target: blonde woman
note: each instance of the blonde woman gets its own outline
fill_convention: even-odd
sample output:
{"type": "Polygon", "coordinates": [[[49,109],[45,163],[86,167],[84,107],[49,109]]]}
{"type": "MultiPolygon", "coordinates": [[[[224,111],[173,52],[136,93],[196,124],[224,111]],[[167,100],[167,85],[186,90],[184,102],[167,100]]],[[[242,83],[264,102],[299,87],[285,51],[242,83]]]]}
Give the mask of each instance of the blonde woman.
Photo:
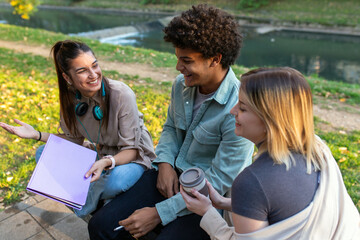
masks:
{"type": "Polygon", "coordinates": [[[193,190],[194,199],[181,190],[183,197],[189,210],[203,216],[200,225],[213,239],[357,239],[360,235],[360,222],[359,213],[350,198],[346,190],[338,167],[327,146],[314,133],[311,89],[307,82],[300,72],[291,68],[262,68],[250,71],[242,76],[238,102],[230,112],[235,116],[236,124],[235,134],[251,140],[259,147],[255,162],[240,173],[233,183],[231,199],[222,197],[208,182],[210,193],[210,200],[193,190]],[[229,227],[212,205],[219,208],[231,211],[234,227],[229,227]]]}

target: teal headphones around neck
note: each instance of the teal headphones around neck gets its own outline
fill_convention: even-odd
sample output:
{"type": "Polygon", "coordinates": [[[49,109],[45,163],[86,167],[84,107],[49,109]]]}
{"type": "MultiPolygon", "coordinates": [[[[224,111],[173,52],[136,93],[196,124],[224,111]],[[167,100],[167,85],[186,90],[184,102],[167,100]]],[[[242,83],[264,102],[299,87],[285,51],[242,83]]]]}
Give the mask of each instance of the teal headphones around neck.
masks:
{"type": "MultiPolygon", "coordinates": [[[[87,135],[88,139],[94,147],[94,148],[97,153],[97,158],[99,161],[99,154],[97,150],[97,145],[99,141],[100,135],[101,124],[103,117],[103,113],[100,107],[96,105],[97,106],[94,106],[92,111],[93,115],[96,120],[100,121],[99,125],[98,134],[97,140],[95,144],[90,137],[89,134],[86,129],[82,122],[80,121],[79,116],[82,116],[87,112],[88,108],[88,104],[85,102],[79,102],[75,107],[75,114],[78,121],[79,121],[81,125],[84,129],[87,135]]],[[[104,81],[102,81],[101,86],[101,93],[102,97],[105,97],[105,90],[104,81]]],[[[76,89],[76,99],[80,101],[82,96],[80,92],[76,89]]]]}
{"type": "MultiPolygon", "coordinates": [[[[75,107],[75,114],[78,116],[83,116],[87,111],[89,106],[88,105],[86,102],[79,102],[75,107]]],[[[99,121],[103,119],[103,113],[100,107],[100,106],[97,105],[93,107],[92,112],[95,119],[99,121]]],[[[77,100],[81,100],[82,96],[80,92],[81,91],[76,90],[75,96],[77,100]]],[[[105,97],[105,92],[104,81],[102,81],[101,85],[102,91],[101,93],[102,97],[105,97]]]]}

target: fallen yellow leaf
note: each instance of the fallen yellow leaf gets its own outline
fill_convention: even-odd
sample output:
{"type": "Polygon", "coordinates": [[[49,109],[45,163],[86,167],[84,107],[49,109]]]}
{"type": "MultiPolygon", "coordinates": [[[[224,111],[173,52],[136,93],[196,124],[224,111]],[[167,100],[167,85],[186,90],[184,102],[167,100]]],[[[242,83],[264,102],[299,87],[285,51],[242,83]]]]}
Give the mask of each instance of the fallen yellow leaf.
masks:
{"type": "Polygon", "coordinates": [[[342,157],[339,161],[340,163],[346,161],[348,159],[346,157],[342,157]]]}
{"type": "Polygon", "coordinates": [[[341,153],[343,154],[347,152],[347,147],[340,147],[338,148],[341,153]]]}

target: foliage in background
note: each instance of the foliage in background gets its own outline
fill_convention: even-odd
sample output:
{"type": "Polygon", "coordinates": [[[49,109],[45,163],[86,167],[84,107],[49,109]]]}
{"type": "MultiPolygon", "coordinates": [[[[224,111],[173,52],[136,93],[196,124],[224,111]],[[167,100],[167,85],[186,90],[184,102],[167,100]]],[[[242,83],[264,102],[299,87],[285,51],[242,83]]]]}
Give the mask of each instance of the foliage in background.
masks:
{"type": "MultiPolygon", "coordinates": [[[[19,54],[15,54],[11,51],[4,49],[0,49],[0,58],[2,59],[0,67],[0,120],[14,125],[13,119],[16,118],[27,122],[36,128],[46,130],[52,128],[56,129],[56,120],[58,117],[58,101],[56,84],[54,80],[48,77],[52,71],[52,67],[45,58],[37,56],[19,54]]],[[[16,137],[7,135],[2,131],[0,135],[0,202],[8,203],[19,200],[20,196],[26,187],[28,180],[35,165],[35,162],[33,157],[35,149],[40,144],[32,140],[24,141],[16,137]]]]}
{"type": "MultiPolygon", "coordinates": [[[[267,5],[263,5],[257,9],[245,9],[238,6],[239,2],[263,2],[266,0],[231,0],[223,1],[215,0],[106,0],[102,1],[94,0],[85,0],[78,2],[70,0],[42,0],[40,4],[49,5],[87,7],[120,9],[122,10],[126,9],[150,11],[172,11],[177,12],[189,9],[193,5],[201,3],[205,3],[219,7],[232,13],[241,18],[251,18],[253,22],[260,21],[270,23],[274,23],[278,21],[286,21],[295,24],[320,24],[330,26],[343,26],[360,27],[360,4],[359,0],[301,0],[271,0],[267,5]],[[148,2],[149,4],[141,4],[142,1],[148,2]],[[167,1],[170,3],[161,3],[161,1],[167,1]],[[150,3],[155,1],[158,3],[150,3]]],[[[0,0],[0,2],[8,1],[10,0],[0,0]]]]}
{"type": "Polygon", "coordinates": [[[146,4],[144,5],[149,4],[172,4],[176,1],[172,0],[141,0],[141,4],[146,4]]]}
{"type": "MultiPolygon", "coordinates": [[[[353,27],[360,26],[360,4],[359,0],[315,0],[317,1],[309,0],[304,0],[300,1],[296,0],[272,0],[270,4],[260,9],[260,11],[253,13],[258,17],[267,19],[269,18],[280,21],[289,21],[297,24],[302,23],[308,24],[312,23],[316,23],[328,26],[349,26],[353,27]]],[[[247,15],[251,16],[254,14],[250,13],[247,15]]]]}
{"type": "Polygon", "coordinates": [[[344,183],[349,194],[360,212],[360,146],[360,131],[354,131],[347,135],[344,131],[332,132],[325,132],[317,130],[317,134],[326,142],[339,166],[343,177],[344,183]]]}
{"type": "Polygon", "coordinates": [[[40,4],[39,0],[7,0],[11,5],[14,9],[14,14],[18,14],[24,19],[29,19],[31,15],[35,13],[37,9],[36,7],[40,4]]]}
{"type": "MultiPolygon", "coordinates": [[[[63,34],[50,32],[45,30],[15,26],[4,24],[0,24],[0,39],[4,40],[21,42],[34,45],[42,45],[48,47],[49,51],[53,43],[60,40],[71,39],[79,39],[89,44],[96,54],[99,57],[104,60],[131,63],[143,63],[155,67],[169,68],[173,69],[177,60],[174,54],[147,49],[137,48],[129,46],[121,46],[101,43],[97,41],[84,38],[73,37],[63,34]]],[[[328,81],[322,78],[315,76],[306,76],[307,79],[312,89],[313,94],[338,101],[339,102],[345,102],[351,105],[359,105],[360,101],[360,85],[333,81],[328,81]]],[[[235,73],[238,77],[251,69],[243,66],[234,65],[232,67],[235,73]]]]}
{"type": "Polygon", "coordinates": [[[239,2],[237,6],[240,9],[249,9],[254,10],[266,5],[268,5],[269,1],[267,0],[239,0],[239,2]]]}
{"type": "MultiPolygon", "coordinates": [[[[126,9],[150,11],[170,11],[177,12],[189,9],[193,5],[201,3],[206,3],[224,9],[241,18],[252,19],[250,20],[256,22],[258,21],[273,24],[280,21],[290,22],[294,24],[320,24],[328,26],[343,26],[360,27],[360,4],[359,0],[301,0],[303,1],[295,0],[230,0],[225,1],[213,0],[106,0],[102,1],[94,0],[41,0],[41,4],[47,5],[66,6],[86,7],[105,8],[118,9],[122,10],[126,9]],[[249,8],[240,7],[243,5],[254,6],[249,8]]],[[[40,0],[0,0],[0,2],[37,2],[40,0]]],[[[35,7],[37,4],[33,4],[35,7]]]]}
{"type": "Polygon", "coordinates": [[[327,98],[329,98],[341,102],[345,102],[351,105],[359,105],[360,101],[360,84],[353,84],[335,81],[328,81],[322,78],[315,76],[308,76],[307,79],[309,83],[312,90],[313,94],[327,98]]]}

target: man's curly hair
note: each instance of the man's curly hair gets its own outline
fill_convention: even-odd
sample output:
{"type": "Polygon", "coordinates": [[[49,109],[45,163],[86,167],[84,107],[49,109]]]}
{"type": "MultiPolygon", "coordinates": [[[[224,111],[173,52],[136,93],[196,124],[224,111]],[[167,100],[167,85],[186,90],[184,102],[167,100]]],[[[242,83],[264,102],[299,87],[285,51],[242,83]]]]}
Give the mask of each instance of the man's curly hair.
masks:
{"type": "Polygon", "coordinates": [[[242,42],[242,36],[239,29],[239,25],[233,16],[219,9],[200,4],[201,5],[194,6],[173,19],[164,30],[165,35],[163,39],[167,42],[171,42],[176,48],[189,48],[202,53],[204,58],[208,58],[213,57],[220,53],[222,55],[221,64],[223,69],[227,68],[235,62],[240,50],[242,42]]]}

